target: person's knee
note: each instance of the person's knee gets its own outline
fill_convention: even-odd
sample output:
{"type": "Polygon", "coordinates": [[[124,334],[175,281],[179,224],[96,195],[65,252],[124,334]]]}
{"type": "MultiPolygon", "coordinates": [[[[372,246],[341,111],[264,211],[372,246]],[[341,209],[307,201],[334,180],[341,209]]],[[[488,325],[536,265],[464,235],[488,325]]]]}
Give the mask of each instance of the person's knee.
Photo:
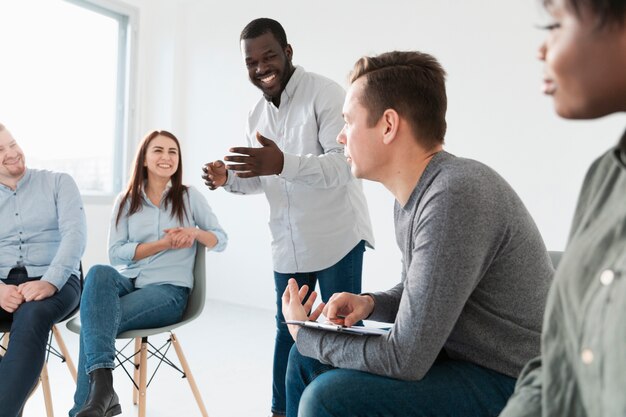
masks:
{"type": "Polygon", "coordinates": [[[114,283],[113,278],[116,272],[115,268],[108,265],[95,265],[90,268],[85,280],[83,292],[84,295],[88,295],[95,291],[99,291],[99,290],[104,287],[110,286],[114,283]]]}
{"type": "Polygon", "coordinates": [[[50,304],[36,301],[22,303],[19,308],[19,313],[14,316],[14,325],[12,331],[14,337],[16,332],[30,332],[43,333],[47,334],[51,329],[55,321],[56,316],[55,311],[50,308],[50,304]]]}
{"type": "Polygon", "coordinates": [[[338,415],[335,409],[335,401],[336,387],[332,386],[335,384],[323,383],[320,379],[316,379],[308,385],[301,396],[298,408],[298,417],[309,417],[332,416],[338,415]]]}

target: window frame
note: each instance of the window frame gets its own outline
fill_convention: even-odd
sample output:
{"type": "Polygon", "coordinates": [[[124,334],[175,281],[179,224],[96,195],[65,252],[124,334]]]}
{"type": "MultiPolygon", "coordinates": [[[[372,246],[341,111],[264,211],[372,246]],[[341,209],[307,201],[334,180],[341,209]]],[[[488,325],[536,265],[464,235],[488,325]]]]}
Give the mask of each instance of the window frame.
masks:
{"type": "Polygon", "coordinates": [[[118,193],[122,190],[129,171],[129,163],[135,143],[131,140],[136,136],[136,87],[137,47],[139,12],[135,7],[112,0],[63,0],[67,2],[114,19],[118,22],[118,50],[117,83],[115,117],[115,131],[112,167],[113,180],[112,193],[94,194],[81,192],[84,203],[109,204],[118,193]]]}

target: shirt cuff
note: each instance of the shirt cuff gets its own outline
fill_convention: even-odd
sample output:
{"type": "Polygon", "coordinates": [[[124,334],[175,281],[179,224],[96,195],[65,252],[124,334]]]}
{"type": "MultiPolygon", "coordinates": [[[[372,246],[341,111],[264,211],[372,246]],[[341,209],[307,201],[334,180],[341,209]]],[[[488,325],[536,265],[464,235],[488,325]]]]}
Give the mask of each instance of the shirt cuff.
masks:
{"type": "Polygon", "coordinates": [[[127,243],[122,246],[118,249],[117,258],[121,260],[121,263],[126,264],[132,261],[135,255],[137,246],[139,245],[139,242],[133,242],[131,243],[127,243]]]}
{"type": "Polygon", "coordinates": [[[229,172],[227,169],[227,177],[224,187],[229,186],[230,186],[234,183],[234,179],[235,175],[233,172],[229,172]]]}
{"type": "Polygon", "coordinates": [[[284,153],[283,152],[284,159],[283,170],[279,175],[286,180],[290,180],[294,179],[297,175],[299,169],[300,161],[300,156],[284,153]]]}
{"type": "Polygon", "coordinates": [[[65,284],[69,278],[69,275],[66,277],[63,268],[52,266],[50,266],[44,274],[40,280],[48,282],[56,287],[57,291],[61,289],[65,284]]]}

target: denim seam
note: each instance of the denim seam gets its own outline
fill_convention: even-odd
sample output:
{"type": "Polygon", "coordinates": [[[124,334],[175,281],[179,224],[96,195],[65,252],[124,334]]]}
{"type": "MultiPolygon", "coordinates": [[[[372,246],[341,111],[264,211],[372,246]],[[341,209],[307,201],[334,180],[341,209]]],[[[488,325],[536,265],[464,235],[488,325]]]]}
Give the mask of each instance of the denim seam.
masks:
{"type": "MultiPolygon", "coordinates": [[[[142,311],[139,315],[135,315],[132,319],[134,319],[139,316],[142,315],[149,315],[151,312],[156,311],[166,306],[176,305],[180,304],[183,300],[179,300],[178,293],[175,298],[170,298],[164,302],[157,305],[153,305],[152,309],[142,311]]],[[[120,319],[120,327],[122,323],[120,319]]],[[[128,319],[125,321],[127,321],[131,318],[126,318],[128,319]]],[[[183,312],[184,314],[184,309],[183,312]]]]}
{"type": "Polygon", "coordinates": [[[106,368],[107,369],[114,369],[115,367],[114,363],[112,362],[103,362],[105,363],[96,364],[86,369],[86,373],[89,374],[95,370],[98,369],[106,368]]]}

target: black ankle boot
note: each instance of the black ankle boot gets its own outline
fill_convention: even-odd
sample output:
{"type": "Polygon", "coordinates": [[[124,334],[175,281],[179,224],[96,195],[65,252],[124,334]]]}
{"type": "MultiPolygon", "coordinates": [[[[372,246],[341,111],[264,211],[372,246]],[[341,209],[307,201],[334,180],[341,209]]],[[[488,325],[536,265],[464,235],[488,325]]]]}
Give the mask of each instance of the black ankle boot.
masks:
{"type": "Polygon", "coordinates": [[[113,388],[112,373],[112,369],[103,368],[94,370],[90,374],[90,385],[88,397],[84,405],[75,417],[110,417],[121,414],[121,408],[118,397],[113,388]]]}

